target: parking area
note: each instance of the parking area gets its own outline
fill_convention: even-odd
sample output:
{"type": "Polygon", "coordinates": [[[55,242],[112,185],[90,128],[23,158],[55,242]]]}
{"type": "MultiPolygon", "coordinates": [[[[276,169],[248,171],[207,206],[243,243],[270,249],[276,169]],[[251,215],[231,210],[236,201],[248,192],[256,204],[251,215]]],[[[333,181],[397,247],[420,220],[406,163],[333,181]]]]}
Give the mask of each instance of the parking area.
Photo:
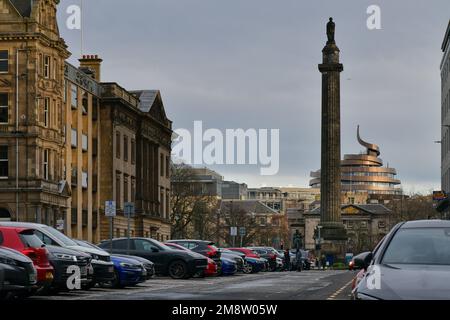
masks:
{"type": "Polygon", "coordinates": [[[336,271],[332,270],[324,271],[310,270],[312,271],[262,273],[246,275],[238,274],[228,277],[214,277],[202,279],[176,280],[164,277],[158,277],[133,287],[129,287],[121,290],[95,287],[88,291],[74,291],[67,293],[61,293],[56,296],[39,296],[30,298],[30,300],[156,300],[160,299],[169,300],[330,300],[349,299],[350,290],[349,283],[354,276],[354,272],[346,271],[336,271]]]}

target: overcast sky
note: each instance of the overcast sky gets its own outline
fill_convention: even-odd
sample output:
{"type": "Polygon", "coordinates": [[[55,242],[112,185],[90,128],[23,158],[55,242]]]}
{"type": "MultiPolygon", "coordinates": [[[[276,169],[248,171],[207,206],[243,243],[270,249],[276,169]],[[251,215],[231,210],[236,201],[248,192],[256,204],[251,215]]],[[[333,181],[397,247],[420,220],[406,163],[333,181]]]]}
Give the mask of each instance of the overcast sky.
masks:
{"type": "MultiPolygon", "coordinates": [[[[342,153],[359,153],[363,149],[356,141],[356,126],[360,123],[362,139],[380,145],[382,160],[396,169],[406,191],[426,192],[440,187],[440,146],[433,141],[440,140],[440,79],[439,66],[442,55],[440,48],[449,19],[450,0],[418,1],[380,1],[216,0],[84,0],[84,54],[98,54],[103,58],[102,81],[116,81],[127,89],[160,89],[168,117],[173,120],[174,128],[192,129],[194,120],[202,120],[205,128],[270,128],[280,129],[280,170],[277,176],[259,176],[259,167],[226,165],[212,167],[227,179],[246,183],[250,186],[308,186],[310,172],[320,168],[321,78],[317,65],[321,62],[321,51],[326,41],[325,26],[330,15],[336,21],[336,39],[344,66],[341,91],[342,153]],[[367,7],[373,4],[380,5],[382,30],[371,30],[366,27],[367,7]]],[[[81,0],[62,0],[59,9],[60,30],[72,53],[71,63],[77,63],[81,50],[80,31],[66,29],[66,7],[72,4],[79,4],[81,0]]]]}

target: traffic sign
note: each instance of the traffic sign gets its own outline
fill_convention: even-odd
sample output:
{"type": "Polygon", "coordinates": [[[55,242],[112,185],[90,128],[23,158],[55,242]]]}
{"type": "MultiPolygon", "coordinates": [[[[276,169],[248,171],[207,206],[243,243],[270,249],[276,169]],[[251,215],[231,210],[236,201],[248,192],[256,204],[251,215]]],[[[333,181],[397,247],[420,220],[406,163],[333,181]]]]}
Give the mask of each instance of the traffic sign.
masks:
{"type": "Polygon", "coordinates": [[[244,237],[246,234],[246,228],[244,227],[240,227],[239,229],[239,233],[241,237],[244,237]]]}
{"type": "Polygon", "coordinates": [[[135,204],[131,202],[128,202],[124,204],[124,215],[127,217],[134,217],[135,211],[135,204]]]}
{"type": "Polygon", "coordinates": [[[230,235],[233,236],[237,236],[238,228],[236,227],[231,227],[230,230],[230,235]]]}
{"type": "Polygon", "coordinates": [[[106,201],[105,204],[105,216],[108,217],[115,217],[116,215],[116,202],[114,201],[106,201]]]}

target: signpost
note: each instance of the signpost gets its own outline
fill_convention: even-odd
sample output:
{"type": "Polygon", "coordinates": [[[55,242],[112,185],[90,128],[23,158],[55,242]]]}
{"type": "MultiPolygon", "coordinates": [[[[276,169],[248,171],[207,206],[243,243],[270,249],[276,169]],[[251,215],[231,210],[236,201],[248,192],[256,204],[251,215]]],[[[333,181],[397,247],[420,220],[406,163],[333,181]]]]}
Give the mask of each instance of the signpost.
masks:
{"type": "Polygon", "coordinates": [[[130,224],[131,218],[134,217],[135,211],[135,207],[134,203],[128,202],[124,204],[124,214],[127,218],[128,224],[127,232],[127,236],[128,240],[127,241],[127,255],[131,254],[130,253],[130,233],[131,229],[130,224]]]}
{"type": "Polygon", "coordinates": [[[239,228],[239,232],[241,239],[241,247],[243,247],[243,238],[246,234],[246,229],[245,227],[241,227],[239,228]]]}
{"type": "Polygon", "coordinates": [[[232,238],[232,240],[233,248],[235,245],[235,239],[237,235],[238,231],[238,228],[236,227],[231,227],[230,230],[230,234],[232,238]]]}
{"type": "Polygon", "coordinates": [[[106,201],[105,204],[105,216],[110,218],[110,253],[111,255],[113,251],[112,248],[113,228],[113,219],[116,215],[116,202],[111,200],[112,201],[106,201]]]}

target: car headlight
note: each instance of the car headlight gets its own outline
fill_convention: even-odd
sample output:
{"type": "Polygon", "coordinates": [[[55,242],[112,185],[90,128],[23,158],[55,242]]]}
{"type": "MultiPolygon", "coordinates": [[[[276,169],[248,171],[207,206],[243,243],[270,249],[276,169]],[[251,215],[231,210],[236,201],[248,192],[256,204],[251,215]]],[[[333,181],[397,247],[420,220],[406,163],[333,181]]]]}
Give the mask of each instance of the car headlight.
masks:
{"type": "Polygon", "coordinates": [[[359,300],[371,300],[376,301],[374,300],[379,300],[379,299],[362,293],[357,293],[356,295],[356,299],[359,300]]]}
{"type": "Polygon", "coordinates": [[[100,260],[98,255],[94,254],[91,254],[92,260],[100,260]]]}
{"type": "Polygon", "coordinates": [[[126,268],[138,268],[139,266],[132,264],[124,262],[120,262],[120,266],[126,268]]]}
{"type": "Polygon", "coordinates": [[[11,265],[16,266],[17,264],[18,263],[14,260],[9,258],[4,257],[0,257],[0,263],[8,265],[11,265]]]}
{"type": "Polygon", "coordinates": [[[77,261],[77,257],[73,255],[66,254],[60,253],[54,253],[53,256],[59,259],[65,260],[72,261],[76,262],[77,261]]]}

